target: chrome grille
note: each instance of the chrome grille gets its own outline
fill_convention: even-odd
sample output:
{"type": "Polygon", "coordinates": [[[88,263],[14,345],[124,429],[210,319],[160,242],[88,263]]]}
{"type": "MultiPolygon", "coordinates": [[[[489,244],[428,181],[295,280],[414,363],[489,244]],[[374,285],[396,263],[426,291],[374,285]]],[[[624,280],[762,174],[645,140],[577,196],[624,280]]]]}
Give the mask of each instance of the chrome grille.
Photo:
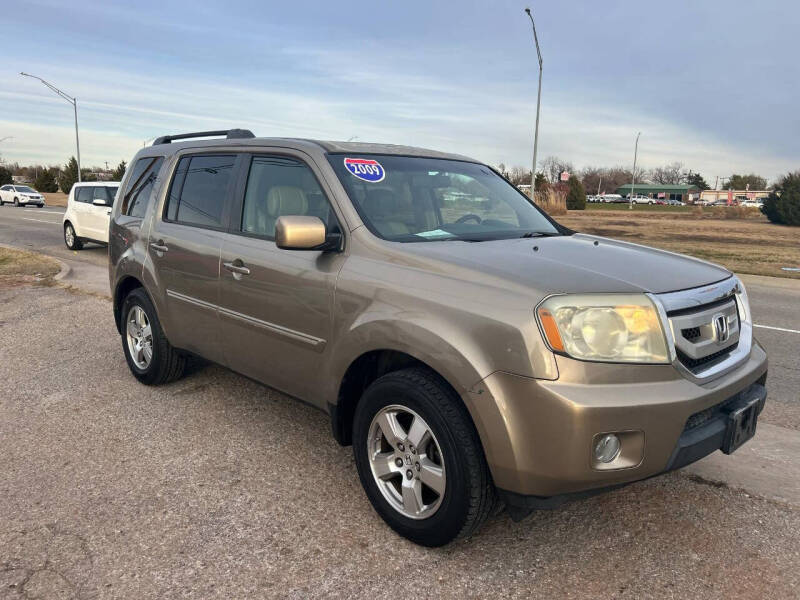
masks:
{"type": "Polygon", "coordinates": [[[745,298],[742,304],[739,299],[746,294],[736,276],[724,280],[701,287],[660,294],[652,296],[661,307],[661,316],[666,325],[674,365],[689,379],[699,382],[723,375],[738,366],[749,357],[752,345],[752,324],[745,298]]]}
{"type": "Polygon", "coordinates": [[[673,332],[681,332],[674,340],[678,358],[688,369],[695,371],[711,363],[725,358],[737,346],[739,335],[739,319],[735,299],[730,297],[721,302],[712,303],[674,312],[668,316],[673,332]]]}

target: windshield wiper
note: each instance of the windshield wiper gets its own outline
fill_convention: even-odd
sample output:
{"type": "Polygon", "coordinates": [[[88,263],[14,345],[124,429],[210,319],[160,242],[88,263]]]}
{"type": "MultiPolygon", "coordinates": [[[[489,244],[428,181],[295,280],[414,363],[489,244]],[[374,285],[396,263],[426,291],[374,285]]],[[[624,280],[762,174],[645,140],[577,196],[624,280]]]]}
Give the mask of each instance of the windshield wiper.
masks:
{"type": "Polygon", "coordinates": [[[533,231],[529,231],[518,237],[522,238],[526,238],[547,237],[560,236],[561,234],[557,232],[549,232],[533,231]]]}

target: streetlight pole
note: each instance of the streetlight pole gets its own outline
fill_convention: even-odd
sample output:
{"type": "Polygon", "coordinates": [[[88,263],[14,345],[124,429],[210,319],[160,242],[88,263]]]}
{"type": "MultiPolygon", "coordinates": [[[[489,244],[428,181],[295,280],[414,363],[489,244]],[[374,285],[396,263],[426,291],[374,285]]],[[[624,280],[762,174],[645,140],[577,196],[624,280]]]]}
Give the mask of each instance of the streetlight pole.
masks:
{"type": "Polygon", "coordinates": [[[38,80],[58,95],[73,105],[74,113],[76,144],[78,175],[78,182],[81,182],[81,170],[80,151],[78,127],[77,102],[76,98],[70,96],[43,79],[37,76],[21,72],[20,75],[33,78],[38,80]]]}
{"type": "Polygon", "coordinates": [[[531,183],[531,198],[533,201],[535,194],[535,187],[537,160],[538,138],[540,110],[541,96],[542,72],[543,61],[539,45],[534,21],[529,7],[524,9],[528,15],[532,25],[537,54],[539,68],[538,85],[535,129],[531,183]]]}
{"type": "Polygon", "coordinates": [[[633,201],[635,182],[636,168],[638,152],[638,143],[641,132],[638,132],[636,137],[635,146],[635,152],[634,157],[632,178],[632,182],[629,200],[629,209],[633,209],[633,201]]]}

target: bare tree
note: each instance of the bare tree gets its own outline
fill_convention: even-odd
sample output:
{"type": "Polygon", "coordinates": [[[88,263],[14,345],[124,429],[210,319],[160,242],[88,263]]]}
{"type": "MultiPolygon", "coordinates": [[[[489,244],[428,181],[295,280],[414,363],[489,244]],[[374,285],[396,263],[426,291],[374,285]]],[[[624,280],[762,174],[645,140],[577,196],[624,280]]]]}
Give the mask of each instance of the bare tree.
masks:
{"type": "Polygon", "coordinates": [[[519,166],[513,166],[509,171],[507,178],[515,185],[526,184],[530,184],[531,176],[531,172],[523,167],[519,166]]]}
{"type": "MultiPolygon", "coordinates": [[[[622,166],[608,167],[590,167],[584,168],[581,172],[580,177],[587,193],[592,194],[598,193],[598,187],[600,193],[613,193],[622,185],[631,183],[632,174],[630,169],[622,166]]],[[[645,171],[637,166],[636,182],[641,183],[645,180],[645,171]]]]}
{"type": "Polygon", "coordinates": [[[677,162],[670,163],[662,167],[656,167],[649,172],[649,177],[654,183],[661,184],[680,184],[686,181],[686,178],[688,174],[683,168],[683,163],[675,161],[677,162]]]}
{"type": "Polygon", "coordinates": [[[555,183],[559,181],[560,174],[565,171],[572,173],[574,171],[574,167],[572,163],[556,156],[549,156],[540,163],[542,171],[550,183],[555,183]]]}

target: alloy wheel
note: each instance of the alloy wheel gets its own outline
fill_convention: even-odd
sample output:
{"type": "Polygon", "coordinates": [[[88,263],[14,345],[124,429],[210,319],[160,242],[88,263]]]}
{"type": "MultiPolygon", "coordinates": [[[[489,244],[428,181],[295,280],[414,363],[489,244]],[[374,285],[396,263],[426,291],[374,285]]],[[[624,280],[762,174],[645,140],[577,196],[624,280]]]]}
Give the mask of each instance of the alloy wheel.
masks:
{"type": "Polygon", "coordinates": [[[152,361],[153,351],[152,331],[149,320],[144,310],[139,305],[135,305],[129,310],[126,321],[126,336],[129,353],[135,365],[142,370],[146,370],[152,361]]]}
{"type": "Polygon", "coordinates": [[[65,240],[69,248],[72,248],[75,242],[75,235],[74,230],[72,226],[68,224],[65,228],[65,240]]]}
{"type": "Polygon", "coordinates": [[[399,513],[411,519],[424,519],[433,515],[441,505],[445,493],[446,479],[444,462],[439,443],[426,421],[414,411],[401,405],[391,405],[383,408],[375,415],[371,423],[367,440],[367,453],[373,478],[386,501],[399,513]]]}

